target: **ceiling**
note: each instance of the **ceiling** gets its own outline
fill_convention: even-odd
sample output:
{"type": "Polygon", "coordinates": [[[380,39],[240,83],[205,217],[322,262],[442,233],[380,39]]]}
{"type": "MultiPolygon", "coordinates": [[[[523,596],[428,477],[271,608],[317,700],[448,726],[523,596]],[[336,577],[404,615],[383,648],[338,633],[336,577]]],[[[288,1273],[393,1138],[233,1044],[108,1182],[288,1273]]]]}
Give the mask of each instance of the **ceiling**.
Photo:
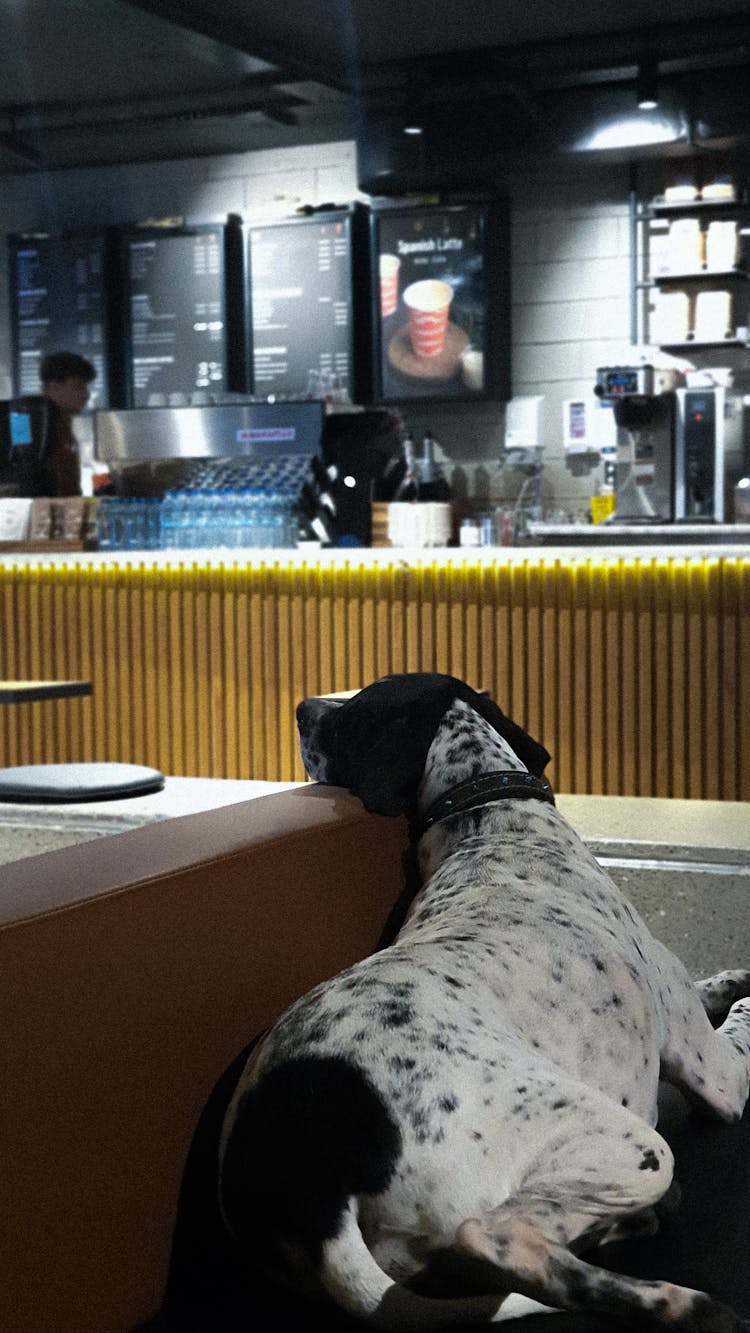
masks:
{"type": "Polygon", "coordinates": [[[406,117],[442,116],[443,138],[474,108],[474,123],[482,131],[491,107],[495,149],[538,141],[571,99],[625,90],[632,97],[639,61],[649,54],[656,62],[660,79],[717,91],[722,108],[708,131],[719,139],[750,132],[750,116],[745,116],[750,55],[750,5],[739,0],[680,0],[679,6],[664,6],[665,21],[655,21],[652,0],[328,0],[63,0],[0,0],[0,48],[4,53],[0,98],[0,174],[241,152],[345,138],[365,139],[385,121],[402,124],[406,117]]]}

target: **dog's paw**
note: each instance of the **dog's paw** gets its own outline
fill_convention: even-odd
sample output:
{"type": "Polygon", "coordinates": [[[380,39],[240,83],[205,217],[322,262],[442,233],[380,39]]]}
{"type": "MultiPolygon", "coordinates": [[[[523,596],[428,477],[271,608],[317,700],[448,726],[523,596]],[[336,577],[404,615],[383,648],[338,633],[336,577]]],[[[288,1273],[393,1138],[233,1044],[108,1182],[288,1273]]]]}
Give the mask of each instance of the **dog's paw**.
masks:
{"type": "Polygon", "coordinates": [[[734,1310],[702,1293],[696,1293],[689,1311],[669,1326],[676,1333],[702,1333],[740,1333],[747,1324],[738,1317],[734,1310]]]}

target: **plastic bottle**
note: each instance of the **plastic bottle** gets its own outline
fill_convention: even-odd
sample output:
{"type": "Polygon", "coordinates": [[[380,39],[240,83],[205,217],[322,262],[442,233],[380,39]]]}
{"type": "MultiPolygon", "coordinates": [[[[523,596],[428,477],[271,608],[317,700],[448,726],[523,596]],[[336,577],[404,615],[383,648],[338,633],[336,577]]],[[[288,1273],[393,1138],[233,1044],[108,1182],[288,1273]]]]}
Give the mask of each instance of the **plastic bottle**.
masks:
{"type": "Polygon", "coordinates": [[[418,498],[422,501],[448,501],[451,496],[450,487],[435,459],[435,441],[430,430],[426,430],[423,438],[422,455],[418,464],[418,498]]]}
{"type": "Polygon", "coordinates": [[[404,475],[394,495],[395,500],[401,502],[416,501],[419,497],[419,493],[415,465],[414,445],[411,433],[407,431],[403,439],[402,446],[404,466],[404,475]]]}
{"type": "Polygon", "coordinates": [[[99,497],[96,502],[96,529],[97,549],[102,550],[112,549],[111,510],[112,501],[110,497],[99,497]]]}

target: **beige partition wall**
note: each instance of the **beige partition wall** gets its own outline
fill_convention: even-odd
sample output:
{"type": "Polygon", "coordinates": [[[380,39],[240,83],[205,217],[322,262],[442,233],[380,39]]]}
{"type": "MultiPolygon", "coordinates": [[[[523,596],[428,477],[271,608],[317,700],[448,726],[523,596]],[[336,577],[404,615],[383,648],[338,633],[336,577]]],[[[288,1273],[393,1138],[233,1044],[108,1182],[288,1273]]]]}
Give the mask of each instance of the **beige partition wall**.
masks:
{"type": "Polygon", "coordinates": [[[750,800],[750,558],[575,558],[555,560],[538,553],[514,560],[372,564],[355,556],[345,565],[275,563],[222,565],[10,564],[0,569],[0,677],[92,677],[93,698],[7,706],[0,712],[0,763],[7,764],[98,759],[151,764],[170,774],[286,780],[303,776],[296,749],[294,706],[305,695],[356,688],[391,670],[441,670],[488,689],[503,709],[544,742],[553,755],[550,776],[555,788],[569,792],[750,800]]]}

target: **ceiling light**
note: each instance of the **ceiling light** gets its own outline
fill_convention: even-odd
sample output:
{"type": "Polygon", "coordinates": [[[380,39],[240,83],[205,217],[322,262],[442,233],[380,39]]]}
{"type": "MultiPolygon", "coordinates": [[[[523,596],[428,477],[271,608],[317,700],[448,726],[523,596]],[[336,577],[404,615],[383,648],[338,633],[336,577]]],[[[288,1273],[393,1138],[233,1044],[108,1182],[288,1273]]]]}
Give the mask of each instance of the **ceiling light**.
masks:
{"type": "Polygon", "coordinates": [[[578,150],[606,150],[648,146],[676,142],[682,137],[681,128],[665,117],[661,116],[638,117],[634,115],[598,129],[575,146],[578,150]]]}
{"type": "Polygon", "coordinates": [[[642,59],[638,69],[637,88],[637,99],[639,110],[654,110],[658,105],[658,89],[657,66],[656,60],[652,57],[642,59]]]}
{"type": "Polygon", "coordinates": [[[403,134],[411,136],[419,136],[423,134],[423,129],[421,126],[414,124],[410,124],[403,127],[403,134]]]}

